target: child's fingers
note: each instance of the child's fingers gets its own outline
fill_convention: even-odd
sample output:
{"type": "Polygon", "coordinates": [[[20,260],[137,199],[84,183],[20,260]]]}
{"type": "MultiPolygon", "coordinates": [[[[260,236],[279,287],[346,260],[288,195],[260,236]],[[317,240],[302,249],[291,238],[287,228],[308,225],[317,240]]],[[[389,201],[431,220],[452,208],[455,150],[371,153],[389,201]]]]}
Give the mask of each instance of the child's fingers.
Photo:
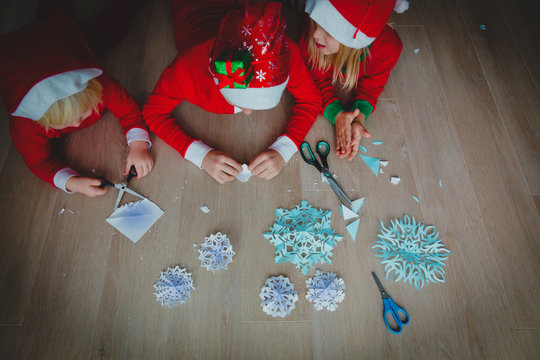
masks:
{"type": "Polygon", "coordinates": [[[233,173],[235,176],[240,172],[242,171],[242,166],[237,162],[233,159],[229,157],[226,157],[223,162],[227,165],[235,170],[235,172],[233,173]]]}

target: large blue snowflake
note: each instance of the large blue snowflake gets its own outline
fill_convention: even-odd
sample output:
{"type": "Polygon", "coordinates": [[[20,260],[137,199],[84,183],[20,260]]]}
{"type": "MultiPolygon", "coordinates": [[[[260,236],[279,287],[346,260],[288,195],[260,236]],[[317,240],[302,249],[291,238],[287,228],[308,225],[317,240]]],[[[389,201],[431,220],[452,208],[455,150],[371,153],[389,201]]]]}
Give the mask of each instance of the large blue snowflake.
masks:
{"type": "Polygon", "coordinates": [[[401,219],[393,219],[390,224],[381,223],[379,239],[372,248],[378,252],[376,256],[384,259],[380,262],[385,265],[386,278],[398,281],[402,279],[418,290],[430,282],[444,282],[445,266],[444,262],[450,253],[444,246],[438,237],[439,235],[434,226],[429,226],[417,221],[412,217],[406,215],[401,219]]]}
{"type": "Polygon", "coordinates": [[[278,208],[275,211],[276,219],[269,231],[264,233],[264,237],[269,240],[276,247],[275,258],[276,263],[286,262],[295,264],[305,275],[309,269],[319,262],[324,262],[331,263],[332,251],[338,241],[343,237],[330,228],[331,220],[331,211],[327,210],[319,210],[311,206],[307,201],[304,200],[292,210],[278,208]]]}

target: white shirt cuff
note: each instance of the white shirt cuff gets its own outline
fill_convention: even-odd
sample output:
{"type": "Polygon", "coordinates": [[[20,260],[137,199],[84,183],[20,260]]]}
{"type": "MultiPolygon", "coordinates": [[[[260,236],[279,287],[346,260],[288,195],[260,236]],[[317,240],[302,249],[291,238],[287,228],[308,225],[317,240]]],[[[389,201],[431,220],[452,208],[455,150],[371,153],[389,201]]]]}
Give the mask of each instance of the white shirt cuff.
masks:
{"type": "Polygon", "coordinates": [[[208,152],[215,149],[210,147],[200,140],[198,140],[191,143],[188,148],[185,154],[184,158],[190,161],[201,169],[202,169],[202,162],[204,158],[208,152]]]}
{"type": "Polygon", "coordinates": [[[275,150],[280,153],[280,154],[284,159],[287,164],[290,159],[298,150],[296,145],[288,136],[282,135],[268,148],[275,150]]]}
{"type": "Polygon", "coordinates": [[[70,168],[66,167],[58,171],[55,175],[53,179],[54,184],[57,188],[61,189],[67,193],[71,194],[74,192],[66,190],[66,183],[68,179],[74,176],[80,176],[77,172],[70,168]]]}
{"type": "Polygon", "coordinates": [[[150,142],[148,131],[145,130],[141,128],[131,128],[126,134],[126,139],[129,146],[132,141],[145,141],[148,143],[148,147],[149,149],[152,145],[151,140],[150,142]]]}

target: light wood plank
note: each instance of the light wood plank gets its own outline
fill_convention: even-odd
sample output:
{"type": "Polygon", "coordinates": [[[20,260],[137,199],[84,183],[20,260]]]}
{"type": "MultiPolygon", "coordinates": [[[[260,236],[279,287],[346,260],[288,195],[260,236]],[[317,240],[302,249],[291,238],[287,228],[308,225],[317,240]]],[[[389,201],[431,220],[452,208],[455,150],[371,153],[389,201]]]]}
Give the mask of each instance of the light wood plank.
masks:
{"type": "Polygon", "coordinates": [[[503,15],[497,6],[492,6],[492,2],[483,1],[471,2],[458,0],[458,6],[468,30],[482,70],[484,74],[506,133],[502,136],[508,136],[515,151],[520,168],[524,175],[531,193],[536,194],[540,193],[540,123],[537,118],[540,113],[540,96],[527,69],[520,53],[516,51],[516,45],[512,36],[510,28],[506,26],[503,15]],[[483,23],[486,27],[486,31],[479,28],[479,23],[483,23]]]}
{"type": "Polygon", "coordinates": [[[431,1],[422,3],[421,17],[425,25],[441,81],[444,87],[456,132],[469,172],[474,189],[489,236],[491,247],[495,253],[510,302],[523,304],[514,308],[516,320],[520,326],[536,324],[540,321],[540,310],[531,312],[529,308],[540,299],[540,292],[531,293],[529,289],[540,287],[540,259],[534,256],[523,262],[524,254],[540,254],[540,245],[537,240],[540,230],[540,225],[525,180],[520,172],[517,160],[488,88],[476,55],[472,50],[461,52],[459,66],[448,53],[449,48],[458,54],[458,49],[472,49],[469,35],[466,31],[458,10],[453,2],[431,1]],[[513,239],[513,245],[509,247],[505,246],[509,239],[513,239]]]}

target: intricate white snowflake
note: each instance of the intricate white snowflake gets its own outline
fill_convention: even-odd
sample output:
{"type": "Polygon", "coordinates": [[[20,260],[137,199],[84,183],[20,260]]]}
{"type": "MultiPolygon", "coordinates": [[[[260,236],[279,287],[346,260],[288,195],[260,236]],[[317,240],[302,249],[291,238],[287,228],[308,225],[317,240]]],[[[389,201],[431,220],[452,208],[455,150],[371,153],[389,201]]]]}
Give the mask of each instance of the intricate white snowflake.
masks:
{"type": "Polygon", "coordinates": [[[245,36],[251,35],[251,32],[252,28],[247,25],[243,25],[242,28],[241,33],[245,36]]]}
{"type": "Polygon", "coordinates": [[[287,277],[281,276],[275,276],[267,279],[260,292],[261,303],[260,305],[265,313],[274,317],[284,317],[289,314],[295,307],[295,302],[298,301],[298,293],[294,290],[294,286],[287,277]]]}
{"type": "Polygon", "coordinates": [[[331,272],[326,273],[318,269],[313,276],[306,281],[306,286],[307,290],[306,299],[314,304],[315,309],[319,311],[325,308],[330,311],[335,311],[339,303],[343,302],[345,295],[344,291],[345,287],[345,284],[342,278],[338,278],[336,274],[331,272]]]}
{"type": "Polygon", "coordinates": [[[381,222],[380,232],[378,235],[379,239],[373,247],[378,252],[377,256],[384,259],[380,263],[385,264],[386,278],[407,281],[418,290],[429,282],[444,282],[444,262],[450,253],[443,245],[434,226],[429,226],[417,221],[412,217],[406,215],[401,219],[394,219],[388,225],[381,222]]]}
{"type": "Polygon", "coordinates": [[[263,234],[276,247],[275,258],[276,263],[286,262],[295,264],[305,275],[310,268],[319,262],[324,262],[331,263],[332,251],[337,242],[344,238],[331,229],[330,224],[331,211],[327,210],[319,210],[312,207],[307,201],[304,200],[292,210],[285,210],[280,208],[275,210],[276,219],[269,231],[263,234]]]}
{"type": "Polygon", "coordinates": [[[161,302],[162,306],[167,305],[168,307],[177,306],[185,302],[189,298],[191,293],[194,289],[191,273],[187,273],[185,269],[181,269],[178,265],[174,268],[169,268],[164,272],[162,272],[158,280],[154,285],[157,301],[161,302]]]}
{"type": "Polygon", "coordinates": [[[228,268],[228,264],[232,262],[232,258],[235,253],[232,249],[232,246],[226,234],[221,234],[219,231],[217,234],[213,234],[208,237],[205,237],[205,241],[198,250],[200,255],[198,257],[201,261],[201,266],[206,267],[208,271],[217,272],[215,271],[228,268]]]}
{"type": "Polygon", "coordinates": [[[266,72],[265,72],[262,70],[257,70],[256,73],[256,79],[261,82],[264,80],[265,80],[266,72]]]}

